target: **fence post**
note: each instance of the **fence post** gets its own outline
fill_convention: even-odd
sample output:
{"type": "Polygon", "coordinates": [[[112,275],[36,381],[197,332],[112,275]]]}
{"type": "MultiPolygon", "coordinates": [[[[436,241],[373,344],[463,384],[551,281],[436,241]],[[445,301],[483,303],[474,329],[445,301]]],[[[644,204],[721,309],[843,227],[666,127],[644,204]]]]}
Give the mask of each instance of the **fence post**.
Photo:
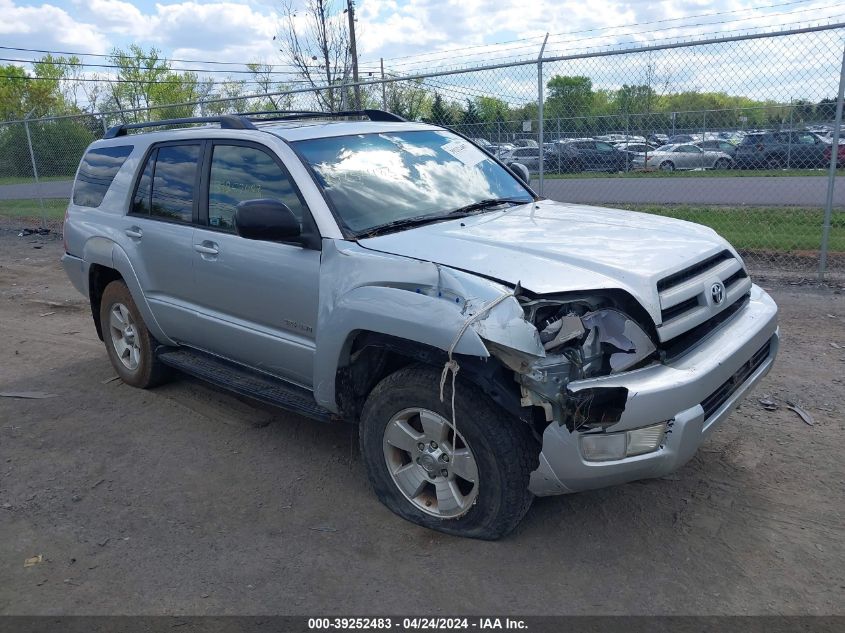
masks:
{"type": "Polygon", "coordinates": [[[793,100],[791,97],[790,102],[789,132],[788,135],[787,160],[784,168],[789,169],[791,165],[791,149],[793,134],[792,136],[792,131],[794,128],[793,120],[794,110],[793,100]]]}
{"type": "Polygon", "coordinates": [[[544,86],[543,77],[543,56],[549,33],[546,33],[544,41],[539,54],[537,62],[538,70],[538,111],[539,163],[538,167],[539,173],[539,183],[538,192],[543,196],[544,184],[544,156],[543,135],[544,115],[543,111],[544,107],[544,97],[543,90],[544,86]]]}
{"type": "Polygon", "coordinates": [[[833,197],[835,183],[839,141],[843,115],[843,100],[845,100],[845,48],[843,48],[843,57],[841,66],[834,127],[831,148],[831,156],[829,168],[828,183],[824,213],[824,218],[820,251],[819,280],[824,281],[827,265],[827,254],[832,216],[833,197]]]}
{"type": "Polygon", "coordinates": [[[35,184],[41,210],[41,228],[46,228],[47,224],[46,211],[43,197],[42,197],[37,167],[31,137],[28,120],[34,111],[30,111],[24,119],[24,125],[33,172],[35,184]]]}

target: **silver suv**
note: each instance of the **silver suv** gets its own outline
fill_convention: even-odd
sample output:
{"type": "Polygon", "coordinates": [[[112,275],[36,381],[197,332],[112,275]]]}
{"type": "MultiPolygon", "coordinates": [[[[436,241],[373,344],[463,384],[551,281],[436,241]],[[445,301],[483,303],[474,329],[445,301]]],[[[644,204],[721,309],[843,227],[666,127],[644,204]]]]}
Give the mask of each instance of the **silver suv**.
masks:
{"type": "Polygon", "coordinates": [[[463,536],[492,539],[508,534],[521,520],[535,496],[568,493],[662,475],[679,468],[771,368],[778,348],[777,305],[751,281],[737,252],[708,227],[656,216],[544,200],[531,191],[522,165],[509,168],[458,134],[437,126],[408,122],[385,112],[289,113],[174,120],[153,125],[207,123],[146,133],[126,134],[149,123],[118,126],[90,147],[81,161],[66,218],[64,267],[75,286],[89,298],[95,326],[122,381],[144,389],[160,383],[173,368],[321,421],[343,420],[358,423],[361,454],[377,497],[394,513],[423,526],[463,536]]]}

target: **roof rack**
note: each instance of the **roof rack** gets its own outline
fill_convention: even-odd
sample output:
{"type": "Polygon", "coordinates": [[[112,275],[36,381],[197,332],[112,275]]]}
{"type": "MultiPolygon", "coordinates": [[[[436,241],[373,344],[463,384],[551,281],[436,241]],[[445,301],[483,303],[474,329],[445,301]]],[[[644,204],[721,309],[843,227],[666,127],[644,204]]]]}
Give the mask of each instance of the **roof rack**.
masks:
{"type": "Polygon", "coordinates": [[[368,117],[371,121],[386,122],[405,122],[404,118],[386,111],[375,109],[364,109],[333,112],[301,111],[297,110],[289,111],[273,110],[267,111],[247,112],[229,115],[178,118],[136,123],[121,124],[108,129],[103,138],[108,139],[127,135],[128,130],[198,123],[219,123],[222,129],[257,129],[252,122],[297,120],[315,118],[329,118],[355,116],[368,117]]]}
{"type": "Polygon", "coordinates": [[[158,120],[146,122],[123,124],[109,128],[103,138],[108,139],[127,135],[127,131],[131,129],[135,129],[197,123],[219,123],[222,129],[257,129],[249,120],[236,115],[222,115],[218,116],[192,117],[158,120]]]}
{"type": "Polygon", "coordinates": [[[296,120],[314,118],[330,118],[354,116],[368,117],[370,121],[383,122],[406,122],[404,118],[390,112],[377,109],[364,109],[360,110],[348,110],[333,112],[305,111],[293,110],[289,111],[277,110],[238,113],[238,116],[247,117],[251,120],[259,122],[266,121],[277,121],[296,120]]]}

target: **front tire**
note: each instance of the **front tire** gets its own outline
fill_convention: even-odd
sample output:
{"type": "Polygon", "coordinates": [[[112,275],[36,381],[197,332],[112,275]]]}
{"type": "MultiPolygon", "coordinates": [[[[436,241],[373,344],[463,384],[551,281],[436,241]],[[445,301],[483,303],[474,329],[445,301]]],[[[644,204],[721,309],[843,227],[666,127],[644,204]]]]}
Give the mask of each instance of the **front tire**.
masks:
{"type": "Polygon", "coordinates": [[[665,161],[659,165],[659,170],[664,171],[671,172],[675,170],[675,164],[670,161],[665,161]]]}
{"type": "Polygon", "coordinates": [[[148,388],[158,385],[167,378],[167,368],[155,356],[156,342],[147,329],[128,288],[123,281],[113,281],[107,285],[102,295],[100,309],[100,321],[103,338],[112,366],[124,383],[140,388],[148,388]]]}
{"type": "Polygon", "coordinates": [[[471,383],[458,380],[455,397],[457,432],[451,421],[451,382],[447,381],[444,402],[439,399],[440,369],[424,366],[409,366],[383,379],[371,392],[364,407],[359,428],[360,448],[372,486],[379,500],[397,515],[416,524],[453,535],[490,540],[504,537],[517,526],[531,505],[534,496],[528,491],[529,474],[536,468],[539,449],[526,424],[502,411],[471,383]]]}

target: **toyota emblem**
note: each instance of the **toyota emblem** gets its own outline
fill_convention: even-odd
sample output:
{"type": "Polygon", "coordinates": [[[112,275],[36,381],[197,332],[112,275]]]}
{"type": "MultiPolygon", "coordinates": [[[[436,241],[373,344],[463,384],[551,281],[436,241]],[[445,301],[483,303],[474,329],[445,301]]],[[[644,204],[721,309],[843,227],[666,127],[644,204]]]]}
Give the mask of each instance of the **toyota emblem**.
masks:
{"type": "Polygon", "coordinates": [[[724,299],[724,287],[721,283],[717,282],[712,285],[711,290],[711,297],[714,304],[717,305],[721,304],[724,299]]]}

